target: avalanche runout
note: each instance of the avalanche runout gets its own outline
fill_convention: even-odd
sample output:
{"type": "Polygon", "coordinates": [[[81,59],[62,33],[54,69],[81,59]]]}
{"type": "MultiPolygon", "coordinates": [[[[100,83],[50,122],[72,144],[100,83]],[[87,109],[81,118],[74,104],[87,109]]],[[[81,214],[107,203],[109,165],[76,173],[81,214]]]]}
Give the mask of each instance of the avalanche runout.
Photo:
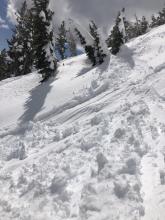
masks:
{"type": "Polygon", "coordinates": [[[50,80],[41,85],[39,77],[36,73],[3,81],[0,84],[1,97],[0,102],[0,189],[0,220],[106,220],[148,220],[165,220],[165,162],[164,158],[165,152],[165,83],[164,74],[165,58],[164,38],[165,26],[161,26],[125,45],[117,56],[113,56],[105,62],[102,66],[91,69],[87,64],[85,55],[80,56],[66,60],[60,64],[59,73],[56,80],[50,80]]]}

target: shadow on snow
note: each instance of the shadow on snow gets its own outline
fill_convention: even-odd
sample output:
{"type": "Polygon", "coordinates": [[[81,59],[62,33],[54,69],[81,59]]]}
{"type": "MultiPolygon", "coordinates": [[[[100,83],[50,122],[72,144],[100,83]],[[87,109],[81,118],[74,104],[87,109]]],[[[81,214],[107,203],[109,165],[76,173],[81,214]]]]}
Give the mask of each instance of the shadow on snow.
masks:
{"type": "Polygon", "coordinates": [[[30,96],[26,102],[24,106],[25,111],[23,115],[19,118],[19,125],[22,129],[22,131],[21,133],[25,131],[26,129],[26,123],[27,123],[34,120],[36,115],[42,110],[45,100],[52,87],[51,84],[54,80],[50,79],[48,81],[38,85],[37,87],[33,88],[30,92],[30,96]]]}

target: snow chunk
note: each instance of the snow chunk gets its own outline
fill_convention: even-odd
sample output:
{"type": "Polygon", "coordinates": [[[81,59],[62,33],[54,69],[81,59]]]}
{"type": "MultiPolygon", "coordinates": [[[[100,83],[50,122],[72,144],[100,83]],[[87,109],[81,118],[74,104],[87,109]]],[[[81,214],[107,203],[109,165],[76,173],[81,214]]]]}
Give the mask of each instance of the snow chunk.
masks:
{"type": "Polygon", "coordinates": [[[127,181],[123,179],[122,179],[120,180],[119,180],[115,182],[114,183],[114,189],[115,195],[119,198],[124,198],[128,192],[129,188],[129,185],[127,181]]]}
{"type": "Polygon", "coordinates": [[[137,171],[138,160],[139,160],[138,156],[133,156],[129,158],[128,158],[125,165],[122,170],[122,173],[126,173],[131,175],[135,175],[137,171]]]}
{"type": "Polygon", "coordinates": [[[67,183],[67,179],[66,176],[61,174],[62,175],[58,174],[60,175],[55,176],[52,181],[50,188],[51,193],[54,194],[62,194],[65,189],[67,183]]]}
{"type": "Polygon", "coordinates": [[[119,128],[115,131],[114,136],[114,138],[117,139],[122,139],[125,134],[125,130],[120,128],[119,128]]]}
{"type": "Polygon", "coordinates": [[[103,153],[99,153],[97,156],[98,172],[98,173],[103,169],[106,163],[108,163],[108,161],[104,155],[103,153]]]}
{"type": "Polygon", "coordinates": [[[160,170],[160,179],[161,185],[165,185],[165,170],[160,170]]]}

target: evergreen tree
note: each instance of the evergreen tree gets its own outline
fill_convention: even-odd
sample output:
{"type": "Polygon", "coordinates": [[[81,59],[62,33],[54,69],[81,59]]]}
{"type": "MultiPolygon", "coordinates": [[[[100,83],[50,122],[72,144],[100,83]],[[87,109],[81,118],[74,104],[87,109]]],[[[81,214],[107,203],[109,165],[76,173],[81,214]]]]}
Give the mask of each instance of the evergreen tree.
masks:
{"type": "MultiPolygon", "coordinates": [[[[122,20],[123,25],[123,29],[122,33],[123,31],[124,42],[126,42],[131,39],[137,36],[137,28],[136,26],[137,22],[132,22],[128,21],[125,15],[125,8],[123,8],[121,12],[122,14],[121,18],[122,20]]],[[[138,27],[139,29],[139,26],[138,27]]]]}
{"type": "Polygon", "coordinates": [[[141,35],[141,22],[138,18],[136,14],[135,15],[134,31],[134,36],[137,37],[141,35]]]}
{"type": "Polygon", "coordinates": [[[158,19],[158,24],[161,25],[165,24],[165,8],[164,8],[159,12],[158,19]]]}
{"type": "Polygon", "coordinates": [[[54,13],[48,8],[49,4],[49,0],[33,0],[33,4],[34,4],[32,11],[33,11],[33,41],[34,59],[34,63],[37,70],[39,70],[39,73],[41,73],[43,78],[42,82],[48,79],[49,77],[54,75],[57,68],[57,64],[54,51],[53,36],[53,30],[51,22],[52,22],[52,18],[54,13]]]}
{"type": "Polygon", "coordinates": [[[14,76],[23,75],[28,73],[31,72],[32,64],[32,50],[30,42],[31,42],[31,20],[30,13],[28,13],[26,1],[25,1],[22,6],[20,11],[18,12],[17,17],[17,24],[14,30],[13,31],[13,35],[11,39],[12,40],[8,40],[9,49],[8,53],[10,62],[9,63],[9,68],[11,72],[14,76]]]}
{"type": "Polygon", "coordinates": [[[100,39],[100,37],[98,33],[98,29],[96,25],[92,20],[90,26],[89,24],[90,34],[92,35],[94,42],[93,46],[95,55],[96,63],[98,64],[102,64],[104,61],[105,56],[106,58],[106,54],[104,54],[104,52],[101,46],[100,39]]]}
{"type": "Polygon", "coordinates": [[[125,25],[125,33],[126,33],[124,37],[126,43],[127,42],[129,42],[127,41],[133,38],[136,37],[135,30],[135,28],[134,23],[127,20],[124,21],[125,25]]]}
{"type": "Polygon", "coordinates": [[[158,26],[159,24],[158,25],[159,21],[158,23],[158,17],[156,17],[153,15],[152,14],[150,27],[153,28],[158,26]]]}
{"type": "Polygon", "coordinates": [[[141,20],[137,18],[136,14],[135,16],[135,22],[131,22],[129,21],[124,17],[123,16],[123,21],[125,30],[124,33],[125,33],[124,36],[125,42],[126,42],[131,39],[139,36],[146,33],[148,29],[149,25],[147,20],[146,19],[144,15],[141,20]]]}
{"type": "Polygon", "coordinates": [[[146,33],[148,29],[149,25],[148,21],[146,20],[145,16],[143,16],[141,21],[140,24],[141,22],[140,27],[141,32],[140,30],[141,34],[141,35],[146,33]]]}
{"type": "Polygon", "coordinates": [[[9,40],[7,40],[9,49],[8,52],[9,59],[8,68],[11,75],[14,76],[21,75],[19,68],[21,64],[19,60],[18,42],[18,40],[16,36],[16,30],[13,30],[13,34],[11,39],[9,40]]]}
{"type": "Polygon", "coordinates": [[[87,44],[85,38],[77,28],[75,28],[75,31],[79,39],[81,44],[83,47],[87,44]]]}
{"type": "Polygon", "coordinates": [[[0,80],[2,80],[8,77],[9,77],[8,72],[7,57],[7,53],[5,49],[1,51],[0,54],[0,80]]]}
{"type": "Polygon", "coordinates": [[[121,18],[123,26],[123,36],[124,38],[123,39],[125,43],[127,42],[129,38],[128,35],[128,31],[129,23],[126,18],[125,13],[125,9],[124,7],[121,11],[121,18]]]}
{"type": "Polygon", "coordinates": [[[124,38],[123,34],[120,30],[120,24],[121,20],[120,16],[120,12],[119,12],[115,22],[115,24],[107,41],[108,47],[110,47],[110,50],[113,55],[116,55],[120,50],[121,45],[124,43],[123,37],[124,38]]]}
{"type": "Polygon", "coordinates": [[[20,24],[20,31],[19,29],[20,35],[20,44],[22,47],[22,54],[20,58],[21,61],[22,59],[22,64],[21,71],[23,75],[24,75],[31,72],[32,71],[33,63],[33,27],[33,16],[30,10],[27,10],[27,6],[26,5],[26,10],[24,16],[21,16],[20,17],[20,21],[18,17],[18,21],[20,24]],[[22,17],[22,20],[21,18],[22,17]]]}
{"type": "Polygon", "coordinates": [[[95,66],[97,64],[95,55],[95,51],[94,47],[93,47],[90,45],[86,45],[85,47],[85,51],[88,57],[92,64],[92,66],[95,66]]]}
{"type": "Polygon", "coordinates": [[[69,30],[67,34],[67,41],[70,53],[71,57],[73,57],[77,55],[77,47],[76,40],[70,29],[69,30]]]}
{"type": "Polygon", "coordinates": [[[86,54],[88,58],[91,62],[94,67],[96,64],[95,51],[93,47],[94,46],[88,45],[87,44],[85,38],[77,28],[75,28],[75,31],[79,39],[81,44],[84,48],[86,54]]]}
{"type": "Polygon", "coordinates": [[[56,38],[56,47],[60,55],[61,59],[62,60],[66,58],[65,54],[66,52],[67,35],[67,33],[66,26],[64,21],[63,20],[59,28],[58,29],[58,34],[56,38]]]}
{"type": "Polygon", "coordinates": [[[159,11],[157,16],[153,15],[152,14],[151,21],[150,27],[152,28],[157,27],[161,25],[165,24],[165,8],[164,8],[160,11],[159,11]]]}

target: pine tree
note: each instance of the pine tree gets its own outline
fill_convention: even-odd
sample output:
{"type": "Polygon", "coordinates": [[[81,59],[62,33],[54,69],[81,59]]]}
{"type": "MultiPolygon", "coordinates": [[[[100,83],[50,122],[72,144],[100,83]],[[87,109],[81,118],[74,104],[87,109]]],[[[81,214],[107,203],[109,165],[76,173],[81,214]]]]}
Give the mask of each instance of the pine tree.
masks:
{"type": "Polygon", "coordinates": [[[151,20],[152,20],[150,26],[152,28],[157,27],[161,25],[165,24],[165,7],[160,11],[159,11],[157,16],[155,18],[155,15],[152,15],[151,20]]]}
{"type": "Polygon", "coordinates": [[[121,17],[123,25],[123,32],[122,30],[125,44],[127,42],[129,42],[127,41],[133,38],[136,37],[136,29],[135,25],[136,27],[135,23],[128,21],[125,15],[125,8],[123,8],[121,12],[123,14],[121,14],[122,16],[121,17]]]}
{"type": "Polygon", "coordinates": [[[66,50],[67,36],[67,32],[66,28],[65,21],[62,21],[62,22],[59,28],[58,29],[58,34],[56,38],[56,47],[58,51],[62,61],[64,59],[66,58],[65,52],[66,54],[66,50]]]}
{"type": "Polygon", "coordinates": [[[49,77],[54,75],[57,68],[57,63],[54,53],[53,34],[53,30],[51,22],[52,22],[53,15],[54,13],[49,9],[48,8],[49,4],[49,0],[33,0],[33,4],[34,4],[32,11],[33,11],[33,41],[34,59],[34,63],[37,70],[39,70],[39,73],[41,73],[43,78],[42,82],[48,79],[49,77]]]}
{"type": "Polygon", "coordinates": [[[135,31],[134,33],[135,30],[133,22],[131,22],[127,20],[124,21],[125,25],[125,31],[126,35],[124,36],[125,42],[129,42],[127,41],[135,37],[135,31]]]}
{"type": "Polygon", "coordinates": [[[70,29],[69,28],[67,35],[67,41],[70,53],[71,57],[73,57],[77,55],[77,47],[76,40],[70,29]]]}
{"type": "Polygon", "coordinates": [[[121,21],[120,17],[120,13],[118,13],[118,16],[117,16],[115,24],[107,41],[108,45],[109,48],[110,46],[110,50],[113,55],[116,55],[120,50],[120,48],[124,42],[123,38],[124,38],[123,34],[120,30],[120,26],[119,26],[121,21]]]}
{"type": "Polygon", "coordinates": [[[141,20],[137,18],[136,14],[135,16],[135,20],[136,18],[135,22],[130,22],[125,19],[124,21],[125,25],[126,38],[126,42],[127,41],[131,39],[139,36],[146,33],[148,29],[149,25],[148,21],[146,19],[144,15],[141,20]]]}
{"type": "Polygon", "coordinates": [[[156,17],[153,15],[152,14],[150,27],[153,28],[158,26],[159,25],[158,22],[158,17],[156,17]]]}
{"type": "Polygon", "coordinates": [[[31,70],[31,62],[30,64],[31,56],[31,50],[28,40],[29,42],[30,35],[30,31],[27,26],[28,21],[27,18],[28,17],[27,12],[27,7],[26,0],[22,5],[22,6],[19,12],[18,10],[17,19],[17,24],[14,30],[13,31],[13,35],[11,39],[12,40],[8,40],[9,50],[8,54],[10,59],[10,69],[12,74],[16,76],[19,75],[23,75],[29,73],[31,70]]]}
{"type": "Polygon", "coordinates": [[[7,40],[9,49],[8,52],[9,61],[8,66],[9,71],[12,76],[22,75],[21,74],[20,70],[19,68],[21,64],[19,60],[18,42],[18,40],[16,34],[16,30],[13,30],[13,34],[11,39],[9,40],[7,40]]]}
{"type": "Polygon", "coordinates": [[[138,18],[136,14],[135,15],[134,31],[134,36],[137,37],[141,35],[141,22],[138,18]]]}
{"type": "Polygon", "coordinates": [[[161,25],[165,24],[165,8],[163,8],[159,13],[159,25],[161,25]]]}
{"type": "Polygon", "coordinates": [[[93,22],[95,21],[91,21],[91,24],[89,26],[91,36],[92,35],[94,42],[93,46],[95,54],[96,63],[98,64],[102,64],[104,61],[104,57],[105,59],[106,55],[103,50],[101,46],[100,39],[100,37],[98,33],[98,29],[95,23],[93,22]]]}
{"type": "Polygon", "coordinates": [[[124,7],[121,11],[121,18],[123,26],[123,36],[124,38],[123,39],[125,43],[127,42],[129,38],[128,37],[128,32],[127,34],[128,31],[129,23],[126,18],[125,13],[125,9],[124,7]]]}
{"type": "Polygon", "coordinates": [[[81,44],[83,47],[87,44],[85,38],[77,28],[75,28],[75,31],[79,39],[81,44]]]}
{"type": "Polygon", "coordinates": [[[81,44],[84,48],[86,54],[88,58],[91,62],[94,67],[96,64],[95,51],[93,47],[94,46],[88,45],[87,46],[86,40],[85,38],[77,28],[75,28],[75,31],[79,39],[81,44]]]}
{"type": "Polygon", "coordinates": [[[7,53],[5,49],[1,51],[0,54],[0,80],[2,80],[8,77],[9,77],[8,72],[7,57],[7,53]]]}
{"type": "Polygon", "coordinates": [[[14,30],[13,29],[13,34],[12,39],[8,41],[9,49],[8,54],[10,59],[10,63],[9,64],[11,73],[16,76],[20,75],[24,75],[32,71],[32,49],[31,44],[32,38],[31,34],[32,28],[32,22],[31,18],[30,11],[27,10],[27,6],[26,1],[22,4],[22,6],[19,12],[18,10],[17,19],[17,24],[14,30]]]}
{"type": "Polygon", "coordinates": [[[147,32],[149,25],[148,21],[146,20],[145,16],[143,16],[141,21],[140,24],[141,22],[140,27],[141,32],[140,30],[141,34],[145,34],[147,32]]]}
{"type": "Polygon", "coordinates": [[[95,51],[94,47],[93,47],[90,45],[86,45],[85,47],[85,51],[88,57],[92,64],[92,66],[95,66],[97,64],[95,55],[95,51]]]}

